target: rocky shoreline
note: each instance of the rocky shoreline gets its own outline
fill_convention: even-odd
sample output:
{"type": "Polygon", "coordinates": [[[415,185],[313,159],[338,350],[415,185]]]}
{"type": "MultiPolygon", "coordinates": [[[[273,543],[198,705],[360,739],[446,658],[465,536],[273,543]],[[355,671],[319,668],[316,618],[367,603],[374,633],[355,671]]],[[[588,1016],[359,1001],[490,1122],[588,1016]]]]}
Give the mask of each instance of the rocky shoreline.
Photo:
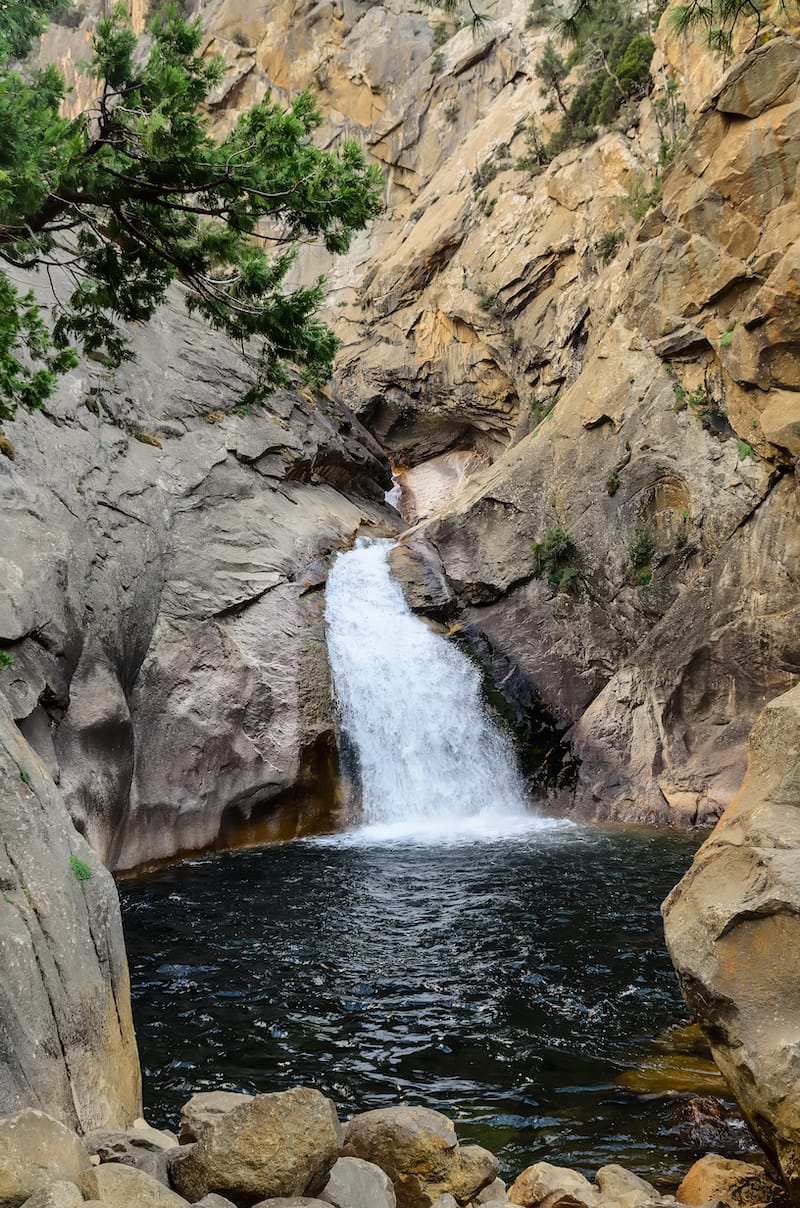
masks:
{"type": "Polygon", "coordinates": [[[506,1203],[524,1208],[667,1208],[678,1203],[693,1208],[720,1204],[732,1208],[767,1208],[785,1203],[785,1191],[762,1167],[708,1153],[694,1164],[673,1195],[662,1194],[654,1185],[618,1164],[601,1166],[592,1182],[579,1172],[540,1161],[525,1168],[507,1188],[494,1155],[479,1145],[460,1145],[452,1122],[443,1114],[423,1107],[399,1106],[368,1111],[341,1124],[333,1102],[314,1089],[299,1087],[287,1091],[253,1096],[225,1091],[197,1093],[182,1107],[179,1133],[157,1130],[140,1118],[129,1131],[77,1134],[45,1113],[29,1108],[0,1118],[0,1208],[102,1208],[179,1208],[191,1204],[206,1208],[499,1208],[506,1203]]]}

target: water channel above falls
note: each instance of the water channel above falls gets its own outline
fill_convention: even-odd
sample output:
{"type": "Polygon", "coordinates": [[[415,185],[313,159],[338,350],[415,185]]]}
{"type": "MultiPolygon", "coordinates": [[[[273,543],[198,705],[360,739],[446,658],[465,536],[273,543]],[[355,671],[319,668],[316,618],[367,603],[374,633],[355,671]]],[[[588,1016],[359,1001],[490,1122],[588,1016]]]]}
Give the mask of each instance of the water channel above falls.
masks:
{"type": "Polygon", "coordinates": [[[148,1116],[154,1123],[174,1125],[179,1106],[195,1091],[226,1088],[260,1092],[313,1084],[335,1101],[341,1115],[406,1102],[436,1107],[452,1115],[462,1138],[480,1142],[499,1155],[506,1177],[541,1158],[593,1172],[613,1160],[671,1185],[695,1156],[679,1144],[676,1102],[636,1094],[617,1079],[653,1055],[656,1036],[686,1018],[662,938],[658,904],[690,862],[697,837],[656,831],[583,828],[537,818],[528,807],[509,743],[483,710],[478,673],[464,656],[410,613],[387,568],[388,542],[363,542],[336,562],[328,583],[327,614],[330,656],[360,814],[350,833],[195,860],[123,887],[123,907],[148,1116]]]}

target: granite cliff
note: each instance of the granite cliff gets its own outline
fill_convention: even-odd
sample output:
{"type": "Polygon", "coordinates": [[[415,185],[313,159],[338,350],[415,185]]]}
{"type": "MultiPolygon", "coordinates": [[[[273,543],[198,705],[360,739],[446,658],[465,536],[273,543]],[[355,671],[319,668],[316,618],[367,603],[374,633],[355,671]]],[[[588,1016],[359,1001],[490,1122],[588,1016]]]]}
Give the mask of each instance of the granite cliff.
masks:
{"type": "MultiPolygon", "coordinates": [[[[360,531],[391,532],[398,517],[383,505],[392,457],[410,530],[396,564],[417,607],[446,618],[474,647],[518,720],[545,719],[562,751],[546,789],[554,805],[581,818],[709,824],[733,799],[744,772],[748,734],[761,709],[800,677],[800,346],[798,189],[800,42],[767,20],[758,46],[743,41],[731,66],[660,28],[652,71],[655,89],[591,144],[570,149],[536,171],[522,167],[533,117],[546,132],[554,126],[534,70],[548,34],[513,0],[479,36],[420,5],[282,1],[214,0],[201,6],[210,44],[229,64],[213,105],[219,129],[269,87],[280,97],[314,83],[328,116],[323,139],[358,134],[386,167],[388,212],[339,264],[311,257],[302,272],[329,271],[328,314],[344,343],[331,395],[284,390],[262,408],[239,407],[246,373],[238,354],[170,306],[151,329],[135,333],[137,365],[110,378],[90,362],[72,374],[46,412],[6,425],[0,480],[4,526],[0,588],[0,645],[15,661],[0,673],[12,792],[4,804],[4,894],[20,944],[3,942],[3,1016],[21,1021],[0,1046],[9,1092],[0,1109],[42,1103],[79,1128],[130,1123],[138,1108],[138,1081],[114,888],[99,862],[121,869],[202,847],[312,828],[336,810],[335,728],[320,615],[327,558],[360,531]],[[68,1019],[57,974],[70,951],[89,971],[68,1019]],[[48,1016],[48,1061],[33,1062],[23,1022],[31,1011],[48,1016]],[[116,1063],[125,1075],[112,1095],[105,1072],[116,1063]],[[557,561],[546,561],[553,533],[561,534],[557,561]],[[86,1088],[75,1076],[93,1053],[86,1088]],[[20,950],[38,954],[21,975],[20,950]]],[[[755,1091],[771,1067],[759,1057],[746,1077],[725,1053],[744,1044],[732,1024],[716,1048],[748,1115],[792,1182],[774,1103],[755,1091]]],[[[42,52],[69,67],[81,58],[95,0],[80,28],[53,27],[42,52]]],[[[703,978],[673,944],[689,998],[703,978]]],[[[776,838],[748,832],[747,845],[773,850],[776,838]]]]}

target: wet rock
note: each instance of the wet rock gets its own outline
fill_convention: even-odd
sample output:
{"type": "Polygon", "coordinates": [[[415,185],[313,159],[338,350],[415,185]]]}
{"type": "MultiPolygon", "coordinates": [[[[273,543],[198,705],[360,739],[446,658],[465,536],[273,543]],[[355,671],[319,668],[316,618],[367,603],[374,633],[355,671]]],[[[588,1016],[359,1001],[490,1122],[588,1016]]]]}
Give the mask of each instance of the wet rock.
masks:
{"type": "Polygon", "coordinates": [[[17,1208],[35,1193],[49,1187],[53,1182],[71,1183],[86,1189],[93,1175],[89,1155],[76,1134],[43,1112],[33,1109],[24,1109],[0,1119],[0,1208],[17,1208]]]}
{"type": "Polygon", "coordinates": [[[401,585],[409,608],[438,620],[443,620],[452,615],[456,607],[455,596],[446,579],[434,550],[424,542],[416,542],[413,536],[392,549],[388,559],[393,579],[401,585]]]}
{"type": "Polygon", "coordinates": [[[339,1127],[333,1104],[318,1092],[307,1088],[295,1088],[289,1091],[257,1096],[221,1115],[204,1129],[197,1143],[170,1154],[170,1177],[177,1190],[193,1202],[212,1192],[248,1202],[271,1197],[312,1195],[321,1190],[339,1153],[339,1127]]]}
{"type": "Polygon", "coordinates": [[[706,1033],[716,1061],[736,1097],[746,1120],[787,1184],[793,1198],[800,1199],[800,1085],[796,1076],[800,1054],[796,1006],[800,992],[800,859],[800,690],[797,686],[766,706],[751,736],[749,766],[741,791],[706,843],[697,852],[692,867],[663,905],[666,938],[685,998],[706,1033]]]}
{"type": "Polygon", "coordinates": [[[327,1183],[319,1195],[320,1199],[337,1208],[395,1208],[396,1198],[391,1180],[381,1168],[374,1164],[355,1157],[345,1157],[337,1160],[332,1169],[327,1183]]]}
{"type": "Polygon", "coordinates": [[[714,1096],[696,1096],[687,1102],[682,1102],[676,1107],[677,1125],[677,1135],[683,1148],[694,1149],[698,1157],[710,1152],[726,1157],[735,1158],[754,1151],[756,1143],[742,1116],[714,1096]]]}
{"type": "Polygon", "coordinates": [[[117,1208],[182,1208],[188,1202],[144,1171],[114,1162],[98,1166],[94,1171],[99,1199],[117,1208]]]}
{"type": "Polygon", "coordinates": [[[570,1169],[552,1165],[546,1162],[539,1162],[527,1168],[515,1181],[508,1190],[508,1200],[525,1208],[596,1208],[602,1199],[596,1188],[585,1178],[577,1172],[570,1169]]]}
{"type": "Polygon", "coordinates": [[[710,1152],[692,1166],[676,1191],[676,1198],[679,1203],[697,1207],[708,1204],[725,1204],[732,1208],[755,1208],[766,1205],[783,1205],[787,1203],[784,1189],[759,1166],[721,1157],[710,1152]]]}
{"type": "Polygon", "coordinates": [[[216,1091],[212,1092],[201,1092],[194,1095],[182,1106],[180,1114],[179,1141],[184,1144],[200,1140],[204,1132],[212,1125],[218,1122],[221,1116],[234,1109],[252,1102],[253,1096],[235,1092],[216,1091]]]}
{"type": "Polygon", "coordinates": [[[360,1157],[381,1167],[393,1182],[399,1208],[429,1208],[441,1195],[453,1194],[461,1204],[468,1202],[496,1177],[498,1166],[492,1155],[476,1146],[460,1149],[452,1122],[440,1113],[422,1107],[397,1107],[370,1111],[354,1117],[346,1127],[343,1148],[343,1156],[360,1157]]]}

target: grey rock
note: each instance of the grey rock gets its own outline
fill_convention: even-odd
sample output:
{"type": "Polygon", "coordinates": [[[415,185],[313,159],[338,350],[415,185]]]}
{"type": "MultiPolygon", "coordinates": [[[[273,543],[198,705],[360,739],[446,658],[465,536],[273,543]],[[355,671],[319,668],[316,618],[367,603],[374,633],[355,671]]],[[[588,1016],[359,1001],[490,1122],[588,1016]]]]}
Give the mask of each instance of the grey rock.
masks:
{"type": "Polygon", "coordinates": [[[14,673],[0,680],[12,713],[58,778],[73,818],[106,863],[121,868],[207,845],[222,836],[233,844],[241,833],[269,836],[277,825],[290,835],[330,809],[325,787],[281,812],[272,803],[305,778],[333,747],[334,729],[320,597],[305,574],[351,540],[362,526],[379,534],[391,531],[398,518],[382,505],[390,471],[375,441],[341,405],[297,391],[278,391],[266,406],[235,414],[231,410],[247,388],[248,370],[235,348],[183,313],[177,300],[160,311],[157,326],[131,332],[138,360],[110,381],[90,362],[68,378],[45,414],[21,413],[6,429],[18,449],[15,462],[0,457],[0,515],[5,537],[0,582],[0,642],[15,655],[14,673]]]}
{"type": "Polygon", "coordinates": [[[211,1193],[195,1203],[195,1208],[237,1208],[232,1202],[226,1198],[213,1193],[211,1193]]]}
{"type": "Polygon", "coordinates": [[[143,1171],[165,1185],[169,1186],[167,1158],[169,1150],[177,1146],[177,1141],[155,1130],[143,1129],[116,1133],[97,1131],[84,1136],[83,1142],[89,1153],[97,1156],[101,1163],[116,1162],[143,1171]]]}
{"type": "Polygon", "coordinates": [[[391,1180],[381,1168],[359,1158],[345,1157],[337,1160],[332,1169],[327,1183],[319,1194],[319,1198],[335,1208],[395,1208],[396,1198],[391,1180]]]}
{"type": "Polygon", "coordinates": [[[73,1184],[83,1188],[92,1175],[89,1156],[75,1133],[43,1112],[33,1109],[24,1109],[0,1118],[0,1208],[16,1208],[36,1193],[45,1190],[55,1183],[73,1184]]]}

